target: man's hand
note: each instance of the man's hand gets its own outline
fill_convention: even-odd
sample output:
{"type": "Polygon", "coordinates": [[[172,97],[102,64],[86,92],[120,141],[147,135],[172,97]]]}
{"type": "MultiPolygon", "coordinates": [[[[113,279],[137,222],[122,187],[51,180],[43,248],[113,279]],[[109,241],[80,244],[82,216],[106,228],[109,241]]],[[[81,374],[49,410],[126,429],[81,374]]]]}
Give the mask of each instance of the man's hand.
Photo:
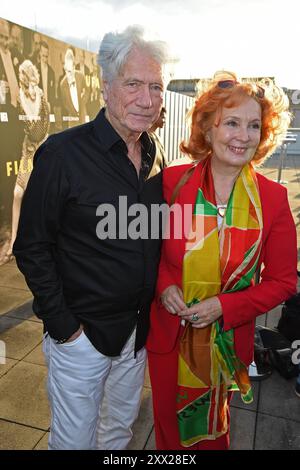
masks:
{"type": "Polygon", "coordinates": [[[80,328],[65,342],[68,343],[69,343],[73,341],[79,337],[83,330],[83,325],[80,325],[80,328]]]}

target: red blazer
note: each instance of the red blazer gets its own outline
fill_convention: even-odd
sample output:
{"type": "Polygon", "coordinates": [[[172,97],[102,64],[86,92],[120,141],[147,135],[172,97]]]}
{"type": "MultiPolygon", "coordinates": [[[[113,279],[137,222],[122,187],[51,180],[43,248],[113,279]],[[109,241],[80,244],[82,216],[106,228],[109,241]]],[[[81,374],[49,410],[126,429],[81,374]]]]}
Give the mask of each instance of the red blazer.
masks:
{"type": "MultiPolygon", "coordinates": [[[[253,356],[255,318],[259,315],[267,312],[291,296],[296,292],[297,276],[297,250],[295,226],[288,203],[287,190],[282,186],[257,173],[263,216],[263,232],[262,249],[259,263],[264,265],[261,275],[261,282],[238,292],[222,294],[218,296],[222,306],[225,331],[234,327],[236,352],[242,361],[247,365],[251,363],[253,356]]],[[[148,350],[158,353],[167,353],[173,349],[180,329],[180,318],[167,312],[160,302],[160,295],[169,286],[175,284],[182,288],[182,265],[186,239],[173,239],[172,237],[163,241],[161,258],[158,277],[156,298],[153,302],[150,315],[151,323],[147,344],[148,350]]],[[[164,199],[169,203],[176,184],[184,173],[192,165],[187,164],[166,168],[163,172],[164,199]]],[[[180,189],[176,202],[180,204],[194,204],[200,176],[201,169],[198,165],[187,183],[180,189]]]]}

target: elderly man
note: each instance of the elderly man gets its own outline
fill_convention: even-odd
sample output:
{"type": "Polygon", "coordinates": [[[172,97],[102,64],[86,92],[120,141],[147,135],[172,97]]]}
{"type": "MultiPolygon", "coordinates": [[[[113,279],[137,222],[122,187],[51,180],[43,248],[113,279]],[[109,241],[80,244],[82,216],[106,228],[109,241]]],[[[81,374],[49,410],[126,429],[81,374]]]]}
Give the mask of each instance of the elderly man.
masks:
{"type": "Polygon", "coordinates": [[[146,132],[158,118],[162,104],[165,83],[164,66],[168,59],[166,46],[162,41],[146,41],[139,27],[129,27],[122,33],[109,33],[104,36],[99,53],[103,76],[105,106],[93,121],[50,137],[36,153],[34,168],[23,201],[18,234],[14,250],[18,265],[34,295],[34,312],[43,320],[45,329],[44,350],[49,367],[48,388],[52,417],[49,449],[125,449],[132,436],[131,427],[138,413],[143,382],[146,355],[144,347],[148,329],[150,303],[153,295],[159,251],[159,241],[135,236],[132,229],[135,218],[121,206],[126,200],[130,210],[141,204],[146,208],[161,201],[161,190],[158,176],[148,180],[148,176],[155,163],[155,146],[146,132]],[[116,217],[114,227],[118,230],[99,230],[107,209],[114,208],[116,217]]]}

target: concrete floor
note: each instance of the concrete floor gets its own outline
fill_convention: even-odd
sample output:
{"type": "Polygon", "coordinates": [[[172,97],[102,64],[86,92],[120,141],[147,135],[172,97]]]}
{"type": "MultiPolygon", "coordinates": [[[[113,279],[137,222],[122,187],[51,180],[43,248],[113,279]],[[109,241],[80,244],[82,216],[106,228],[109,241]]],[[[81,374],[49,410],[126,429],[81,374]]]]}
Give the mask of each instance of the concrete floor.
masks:
{"type": "MultiPolygon", "coordinates": [[[[0,346],[6,345],[6,364],[0,364],[0,449],[14,450],[29,449],[47,450],[47,441],[49,426],[49,410],[45,388],[46,368],[41,348],[42,334],[42,324],[31,312],[31,295],[13,260],[7,264],[0,267],[0,342],[0,346]]],[[[232,401],[231,412],[231,449],[300,449],[300,400],[294,393],[294,380],[287,381],[274,371],[272,376],[266,380],[254,383],[255,399],[251,405],[244,405],[237,394],[232,401]]],[[[150,383],[147,373],[144,386],[143,395],[139,416],[134,426],[134,435],[128,449],[135,450],[143,449],[148,450],[155,450],[150,383]]],[[[300,248],[300,157],[287,157],[282,177],[287,180],[288,194],[298,233],[298,244],[300,248]]],[[[276,326],[281,311],[280,305],[266,316],[259,317],[259,323],[269,326],[276,326]]],[[[271,178],[277,179],[278,158],[272,157],[260,172],[271,178]]]]}

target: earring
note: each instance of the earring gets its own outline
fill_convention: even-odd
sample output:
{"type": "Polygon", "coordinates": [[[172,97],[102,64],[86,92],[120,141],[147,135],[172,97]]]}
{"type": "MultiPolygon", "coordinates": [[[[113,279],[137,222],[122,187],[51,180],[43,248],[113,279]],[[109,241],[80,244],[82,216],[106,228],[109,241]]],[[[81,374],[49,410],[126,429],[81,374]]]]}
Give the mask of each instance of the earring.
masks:
{"type": "Polygon", "coordinates": [[[207,135],[205,137],[206,142],[210,143],[210,137],[211,136],[207,135]]]}

